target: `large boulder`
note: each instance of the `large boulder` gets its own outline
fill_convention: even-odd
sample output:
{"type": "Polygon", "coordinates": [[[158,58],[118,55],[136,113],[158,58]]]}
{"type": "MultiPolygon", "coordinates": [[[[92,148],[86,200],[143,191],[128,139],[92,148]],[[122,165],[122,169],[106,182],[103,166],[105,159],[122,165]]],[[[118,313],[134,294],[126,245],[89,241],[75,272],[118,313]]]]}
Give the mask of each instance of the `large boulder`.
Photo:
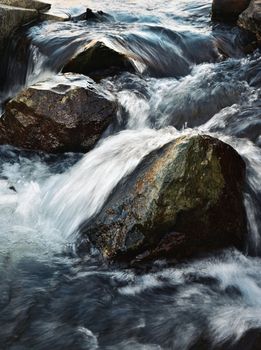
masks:
{"type": "Polygon", "coordinates": [[[1,4],[0,5],[0,52],[3,52],[6,40],[7,40],[14,30],[23,25],[37,19],[38,17],[38,11],[34,9],[26,9],[17,7],[13,7],[1,4]]]}
{"type": "Polygon", "coordinates": [[[228,145],[216,139],[206,136],[195,135],[181,137],[148,155],[140,164],[133,174],[122,180],[116,188],[99,214],[84,224],[81,228],[83,234],[78,249],[87,249],[89,241],[102,252],[103,256],[111,260],[128,262],[132,261],[161,258],[181,258],[188,257],[194,254],[233,245],[241,249],[247,229],[245,211],[243,201],[243,191],[245,176],[245,166],[244,162],[234,149],[228,145]]]}
{"type": "Polygon", "coordinates": [[[261,0],[252,0],[249,6],[240,16],[238,20],[238,24],[245,29],[246,29],[256,34],[259,43],[261,43],[261,0]]]}
{"type": "Polygon", "coordinates": [[[79,52],[63,67],[63,72],[70,72],[82,74],[96,78],[115,74],[122,71],[134,71],[133,65],[127,56],[107,46],[103,43],[98,41],[91,41],[88,45],[81,48],[79,52]]]}
{"type": "Polygon", "coordinates": [[[24,25],[34,21],[42,19],[41,17],[41,13],[46,10],[50,9],[51,5],[45,2],[40,1],[36,0],[0,0],[0,52],[3,53],[7,45],[7,41],[15,30],[24,25]]]}
{"type": "Polygon", "coordinates": [[[214,20],[227,22],[231,22],[236,21],[238,17],[248,6],[250,2],[250,0],[213,0],[212,7],[212,19],[214,20]]]}
{"type": "Polygon", "coordinates": [[[60,75],[50,82],[46,83],[37,84],[24,90],[17,96],[6,104],[4,116],[0,120],[0,144],[9,144],[26,149],[50,152],[81,151],[87,151],[94,146],[102,134],[110,124],[115,113],[115,103],[110,95],[104,91],[89,78],[77,75],[68,75],[64,76],[60,75]]]}
{"type": "Polygon", "coordinates": [[[36,0],[0,0],[0,4],[27,9],[44,10],[50,9],[51,5],[45,2],[40,1],[36,0]]]}

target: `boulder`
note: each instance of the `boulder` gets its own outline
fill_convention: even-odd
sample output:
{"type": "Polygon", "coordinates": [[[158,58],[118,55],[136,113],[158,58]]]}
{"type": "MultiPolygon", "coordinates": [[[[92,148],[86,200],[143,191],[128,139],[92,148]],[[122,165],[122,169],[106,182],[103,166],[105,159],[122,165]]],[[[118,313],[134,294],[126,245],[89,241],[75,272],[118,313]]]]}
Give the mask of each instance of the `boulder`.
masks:
{"type": "Polygon", "coordinates": [[[128,262],[134,262],[160,258],[180,259],[192,256],[196,254],[233,245],[242,248],[247,230],[246,217],[243,201],[243,191],[245,176],[245,166],[244,162],[234,149],[228,145],[212,137],[200,135],[183,136],[167,144],[159,150],[154,151],[145,158],[133,173],[121,181],[100,212],[81,227],[82,237],[79,243],[79,250],[87,249],[89,242],[99,249],[105,258],[113,261],[128,262]]]}
{"type": "Polygon", "coordinates": [[[232,22],[236,21],[239,15],[248,7],[250,0],[213,0],[212,5],[212,20],[222,21],[227,22],[232,22]]]}
{"type": "Polygon", "coordinates": [[[26,9],[17,7],[13,7],[5,5],[0,4],[0,51],[3,52],[3,49],[5,45],[5,40],[11,35],[14,30],[23,25],[32,21],[36,20],[38,17],[38,11],[34,9],[26,9]]]}
{"type": "Polygon", "coordinates": [[[17,96],[7,103],[3,117],[0,120],[0,144],[8,144],[22,148],[32,150],[39,150],[47,152],[88,151],[97,141],[112,121],[115,111],[115,103],[110,95],[104,91],[89,78],[77,75],[68,75],[64,76],[60,75],[50,82],[46,83],[37,84],[24,90],[17,96]]]}
{"type": "Polygon", "coordinates": [[[2,54],[5,50],[7,40],[12,34],[15,30],[24,25],[37,20],[41,19],[41,11],[45,11],[50,9],[51,5],[47,3],[41,1],[33,0],[0,0],[0,51],[2,54]]]}
{"type": "Polygon", "coordinates": [[[252,0],[249,6],[239,17],[238,21],[238,25],[251,32],[256,34],[259,45],[261,42],[261,0],[252,0]]]}
{"type": "Polygon", "coordinates": [[[103,43],[98,41],[92,41],[71,59],[69,63],[63,68],[63,72],[70,72],[82,74],[89,76],[95,77],[100,76],[102,77],[116,74],[117,72],[124,71],[133,71],[134,69],[132,64],[127,56],[107,46],[103,43]]]}
{"type": "Polygon", "coordinates": [[[34,0],[0,0],[0,7],[1,5],[1,4],[10,6],[23,8],[26,9],[45,10],[49,9],[51,6],[51,5],[45,2],[34,0]]]}

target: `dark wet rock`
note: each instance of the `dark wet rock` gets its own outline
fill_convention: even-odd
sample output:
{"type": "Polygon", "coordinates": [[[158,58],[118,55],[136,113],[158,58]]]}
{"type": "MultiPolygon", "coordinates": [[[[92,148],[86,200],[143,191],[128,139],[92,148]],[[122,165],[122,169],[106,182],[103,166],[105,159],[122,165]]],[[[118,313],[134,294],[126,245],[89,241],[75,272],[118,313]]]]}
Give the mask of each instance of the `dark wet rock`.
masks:
{"type": "Polygon", "coordinates": [[[252,0],[249,6],[240,16],[238,20],[238,25],[249,31],[256,34],[259,44],[260,46],[261,40],[261,0],[252,0]]]}
{"type": "Polygon", "coordinates": [[[73,20],[84,20],[98,22],[103,22],[108,20],[112,18],[112,17],[102,11],[93,12],[90,8],[87,8],[86,12],[78,16],[73,17],[73,20]]]}
{"type": "Polygon", "coordinates": [[[94,41],[89,44],[83,48],[83,50],[79,53],[77,53],[63,69],[63,72],[69,72],[78,73],[93,77],[114,75],[115,74],[122,71],[133,71],[134,69],[132,64],[127,56],[112,49],[105,45],[104,43],[94,41]]]}
{"type": "Polygon", "coordinates": [[[257,47],[256,38],[254,34],[235,25],[232,29],[229,24],[229,30],[224,30],[224,27],[227,28],[228,24],[219,23],[214,26],[212,33],[216,40],[216,44],[219,52],[223,57],[225,59],[230,57],[237,58],[241,58],[248,54],[253,52],[257,47]]]}
{"type": "Polygon", "coordinates": [[[9,187],[9,189],[15,192],[17,192],[16,188],[12,185],[12,186],[9,187]]]}
{"type": "Polygon", "coordinates": [[[239,15],[248,7],[250,0],[213,0],[212,7],[212,19],[214,20],[228,22],[233,22],[237,20],[239,15]]]}
{"type": "Polygon", "coordinates": [[[243,203],[243,189],[245,177],[245,164],[235,150],[228,145],[216,139],[206,136],[193,135],[181,137],[148,155],[131,175],[121,181],[99,214],[82,226],[83,239],[79,247],[83,249],[85,236],[100,250],[104,257],[114,260],[123,261],[143,261],[160,258],[178,259],[191,256],[198,253],[233,245],[241,249],[247,229],[245,211],[243,203]]]}
{"type": "Polygon", "coordinates": [[[115,103],[110,95],[104,91],[90,79],[77,75],[68,75],[64,76],[60,76],[52,82],[38,84],[22,91],[19,95],[7,103],[4,115],[0,121],[0,144],[8,144],[30,150],[39,150],[47,152],[86,151],[93,147],[103,133],[112,121],[115,110],[115,103]]]}

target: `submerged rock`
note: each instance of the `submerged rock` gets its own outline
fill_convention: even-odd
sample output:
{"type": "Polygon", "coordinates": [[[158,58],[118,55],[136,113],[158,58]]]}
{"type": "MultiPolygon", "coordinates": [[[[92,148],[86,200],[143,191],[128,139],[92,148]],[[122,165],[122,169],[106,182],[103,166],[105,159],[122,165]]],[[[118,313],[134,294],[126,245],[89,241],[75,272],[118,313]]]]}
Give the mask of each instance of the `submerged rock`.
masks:
{"type": "Polygon", "coordinates": [[[84,20],[96,22],[103,22],[113,18],[111,16],[107,14],[102,11],[93,12],[90,8],[87,8],[85,12],[80,15],[76,16],[75,15],[72,19],[77,21],[80,20],[84,20]]]}
{"type": "Polygon", "coordinates": [[[250,0],[213,0],[212,7],[212,19],[215,20],[227,22],[232,22],[237,20],[239,15],[247,8],[250,2],[250,0]]]}
{"type": "Polygon", "coordinates": [[[67,63],[63,69],[63,72],[70,72],[83,74],[88,76],[96,77],[100,75],[103,77],[115,74],[122,71],[133,71],[134,69],[128,57],[127,56],[112,49],[107,46],[103,43],[98,41],[93,41],[86,46],[85,46],[83,50],[75,55],[68,64],[67,63]]]}
{"type": "Polygon", "coordinates": [[[243,190],[245,175],[245,166],[244,162],[234,149],[228,145],[216,139],[206,136],[193,135],[181,137],[148,155],[140,164],[133,174],[122,180],[108,200],[100,213],[82,226],[83,238],[79,249],[84,249],[85,234],[93,245],[99,248],[105,258],[127,262],[138,260],[154,259],[161,257],[174,259],[187,257],[194,254],[233,245],[241,249],[247,229],[245,211],[243,203],[243,190]]]}
{"type": "Polygon", "coordinates": [[[24,90],[16,97],[7,103],[4,115],[0,120],[0,144],[8,144],[26,149],[37,150],[48,152],[87,151],[92,148],[112,121],[113,116],[115,112],[115,103],[110,95],[104,91],[90,79],[77,75],[68,75],[64,76],[59,76],[51,82],[38,84],[24,90]]]}
{"type": "Polygon", "coordinates": [[[249,6],[240,16],[238,20],[238,24],[245,29],[250,31],[256,34],[256,35],[260,45],[261,41],[261,0],[252,0],[249,6]]]}
{"type": "Polygon", "coordinates": [[[53,8],[55,9],[50,9],[46,11],[41,11],[40,14],[40,20],[45,21],[58,21],[62,22],[65,21],[69,21],[71,18],[70,14],[66,13],[63,11],[59,9],[57,9],[53,8]]]}

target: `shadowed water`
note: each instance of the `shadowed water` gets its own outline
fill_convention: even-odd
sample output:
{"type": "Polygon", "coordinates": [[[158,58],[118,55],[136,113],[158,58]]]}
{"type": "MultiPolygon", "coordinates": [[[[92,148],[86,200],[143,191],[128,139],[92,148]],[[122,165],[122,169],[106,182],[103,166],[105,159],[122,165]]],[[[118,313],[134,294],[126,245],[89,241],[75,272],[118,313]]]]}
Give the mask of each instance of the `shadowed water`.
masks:
{"type": "MultiPolygon", "coordinates": [[[[7,50],[1,90],[2,101],[16,94],[24,86],[43,80],[46,87],[52,87],[51,78],[57,75],[65,63],[82,45],[94,40],[103,41],[109,46],[131,56],[135,73],[123,73],[101,80],[101,88],[113,95],[119,105],[115,120],[94,149],[86,154],[69,154],[54,156],[18,150],[8,146],[0,146],[0,329],[1,349],[20,350],[70,350],[93,349],[192,350],[259,349],[261,340],[261,260],[260,230],[261,224],[261,137],[260,106],[261,64],[260,51],[245,56],[243,49],[246,34],[235,28],[211,24],[209,17],[211,0],[153,1],[133,1],[122,2],[116,1],[92,1],[87,4],[95,10],[104,10],[108,15],[105,21],[92,23],[88,21],[46,22],[24,29],[15,35],[7,50]],[[75,243],[79,234],[78,229],[82,223],[101,209],[105,201],[121,179],[133,171],[146,155],[182,134],[207,133],[232,145],[243,157],[247,166],[245,201],[248,219],[248,236],[243,253],[230,249],[170,267],[165,261],[156,261],[148,271],[128,270],[106,265],[96,250],[79,257],[75,250],[75,243]],[[19,55],[19,47],[23,47],[25,55],[19,55]]],[[[56,8],[74,15],[81,13],[85,2],[56,2],[56,8]]],[[[84,84],[85,78],[81,78],[76,84],[84,84]]]]}

